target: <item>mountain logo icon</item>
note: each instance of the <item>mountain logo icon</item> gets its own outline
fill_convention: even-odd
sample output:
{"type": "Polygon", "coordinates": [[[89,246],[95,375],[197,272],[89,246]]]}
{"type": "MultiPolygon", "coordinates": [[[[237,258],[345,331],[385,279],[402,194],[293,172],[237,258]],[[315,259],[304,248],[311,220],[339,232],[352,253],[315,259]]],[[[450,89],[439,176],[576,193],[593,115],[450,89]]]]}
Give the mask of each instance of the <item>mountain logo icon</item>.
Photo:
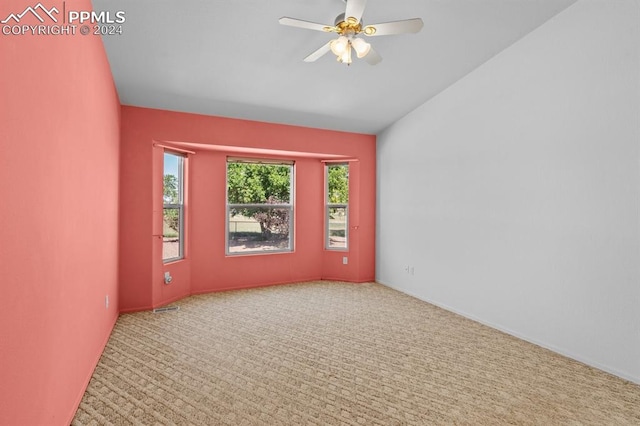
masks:
{"type": "Polygon", "coordinates": [[[59,22],[54,15],[59,13],[58,9],[55,6],[48,10],[42,3],[39,3],[33,7],[29,6],[21,13],[17,14],[12,13],[8,15],[6,19],[0,21],[0,23],[5,24],[12,20],[16,23],[19,23],[22,18],[26,15],[30,13],[38,19],[42,23],[46,22],[45,21],[42,16],[47,16],[55,23],[59,22]]]}

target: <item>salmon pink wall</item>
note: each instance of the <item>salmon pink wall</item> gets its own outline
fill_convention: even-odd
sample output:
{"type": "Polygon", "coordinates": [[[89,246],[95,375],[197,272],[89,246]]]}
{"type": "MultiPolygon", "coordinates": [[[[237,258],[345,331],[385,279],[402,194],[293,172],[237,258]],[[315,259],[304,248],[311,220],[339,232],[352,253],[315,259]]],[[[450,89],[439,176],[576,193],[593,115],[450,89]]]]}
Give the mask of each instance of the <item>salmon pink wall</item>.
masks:
{"type": "MultiPolygon", "coordinates": [[[[318,159],[297,159],[295,166],[296,193],[294,218],[295,252],[262,255],[225,256],[225,203],[226,153],[202,154],[198,153],[191,158],[191,166],[194,173],[191,190],[192,206],[191,212],[192,292],[197,293],[272,284],[318,279],[322,278],[323,218],[323,166],[318,159]]],[[[349,275],[344,275],[342,279],[349,279],[349,275]]]]}
{"type": "Polygon", "coordinates": [[[375,136],[340,132],[123,106],[122,111],[121,153],[120,303],[123,311],[149,309],[190,294],[326,278],[362,282],[374,279],[375,177],[375,136]],[[270,157],[292,159],[296,161],[295,232],[295,252],[264,255],[225,256],[225,189],[226,159],[228,155],[253,158],[270,155],[270,157]],[[157,235],[161,225],[162,190],[161,186],[162,160],[159,144],[187,149],[196,153],[187,157],[187,179],[188,185],[186,259],[166,265],[161,262],[161,242],[157,235]],[[355,228],[350,231],[350,250],[346,252],[332,252],[324,250],[324,165],[320,159],[326,158],[351,158],[351,201],[350,221],[355,228]],[[170,286],[163,283],[163,273],[168,270],[174,278],[170,286]],[[347,266],[342,263],[343,255],[349,258],[347,266]]]}
{"type": "MultiPolygon", "coordinates": [[[[0,198],[2,205],[0,241],[0,276],[2,280],[2,308],[0,312],[0,425],[64,425],[70,422],[118,315],[117,250],[118,240],[119,104],[101,39],[95,35],[78,36],[0,36],[0,198]],[[107,294],[111,305],[104,306],[107,294]]],[[[4,0],[0,4],[0,17],[22,12],[29,2],[4,0]]],[[[73,5],[79,10],[91,10],[91,2],[78,0],[73,5]]]]}

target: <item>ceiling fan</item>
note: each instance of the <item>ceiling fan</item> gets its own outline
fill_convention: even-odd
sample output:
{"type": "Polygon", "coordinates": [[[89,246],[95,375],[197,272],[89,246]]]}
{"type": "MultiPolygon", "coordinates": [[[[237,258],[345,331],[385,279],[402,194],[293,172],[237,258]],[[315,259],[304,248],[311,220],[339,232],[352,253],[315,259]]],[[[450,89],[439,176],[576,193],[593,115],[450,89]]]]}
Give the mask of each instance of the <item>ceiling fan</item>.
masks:
{"type": "Polygon", "coordinates": [[[371,65],[375,65],[383,59],[363,38],[357,37],[363,34],[368,37],[411,33],[417,33],[423,28],[423,21],[419,18],[365,25],[361,20],[367,0],[344,0],[346,4],[346,11],[337,16],[333,26],[286,17],[280,18],[279,23],[284,25],[338,34],[338,38],[332,40],[304,58],[304,62],[313,62],[330,51],[336,55],[338,62],[350,65],[352,61],[352,48],[358,58],[362,58],[371,65]]]}

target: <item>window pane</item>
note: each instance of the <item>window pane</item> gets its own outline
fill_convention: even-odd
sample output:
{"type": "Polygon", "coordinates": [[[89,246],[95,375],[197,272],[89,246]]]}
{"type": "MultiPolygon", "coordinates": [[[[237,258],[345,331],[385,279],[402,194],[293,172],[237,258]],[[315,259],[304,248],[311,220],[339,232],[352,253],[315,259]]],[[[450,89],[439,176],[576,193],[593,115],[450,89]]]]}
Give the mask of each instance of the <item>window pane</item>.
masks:
{"type": "Polygon", "coordinates": [[[326,170],[326,176],[327,180],[326,195],[327,210],[326,211],[326,249],[332,249],[344,250],[348,249],[348,212],[349,190],[349,164],[328,164],[326,170]]]}
{"type": "Polygon", "coordinates": [[[349,199],[348,182],[348,165],[344,164],[338,165],[329,165],[327,173],[328,187],[328,204],[347,204],[349,199]]]}
{"type": "Polygon", "coordinates": [[[328,248],[347,248],[347,207],[328,207],[328,248]]]}
{"type": "Polygon", "coordinates": [[[164,185],[163,200],[165,204],[179,204],[182,199],[182,184],[181,180],[182,162],[183,158],[184,157],[168,153],[164,153],[164,185]]]}
{"type": "Polygon", "coordinates": [[[275,204],[287,204],[291,202],[291,179],[292,165],[270,164],[242,163],[228,162],[227,176],[228,188],[228,204],[256,204],[260,203],[275,204]]]}
{"type": "Polygon", "coordinates": [[[291,249],[290,238],[290,226],[291,210],[287,208],[280,208],[261,207],[257,208],[232,208],[228,219],[228,253],[279,251],[291,249]]]}
{"type": "Polygon", "coordinates": [[[180,240],[181,226],[181,216],[180,218],[181,209],[177,208],[163,208],[163,260],[179,258],[182,257],[180,240]]]}
{"type": "Polygon", "coordinates": [[[164,207],[163,212],[163,261],[169,261],[183,258],[183,252],[184,240],[183,231],[184,227],[183,218],[183,194],[184,182],[183,177],[184,161],[185,157],[181,155],[165,152],[164,157],[163,198],[164,207]]]}

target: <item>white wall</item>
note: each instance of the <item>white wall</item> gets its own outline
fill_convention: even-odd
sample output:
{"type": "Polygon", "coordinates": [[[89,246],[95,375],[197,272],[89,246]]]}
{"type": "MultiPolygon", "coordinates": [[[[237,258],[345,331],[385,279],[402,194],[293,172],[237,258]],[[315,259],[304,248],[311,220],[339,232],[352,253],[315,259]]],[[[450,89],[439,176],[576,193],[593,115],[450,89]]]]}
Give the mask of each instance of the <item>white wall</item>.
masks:
{"type": "Polygon", "coordinates": [[[380,282],[636,382],[640,381],[640,2],[633,0],[580,0],[470,74],[378,135],[378,177],[377,278],[380,282]],[[413,276],[404,267],[413,266],[413,276]]]}

